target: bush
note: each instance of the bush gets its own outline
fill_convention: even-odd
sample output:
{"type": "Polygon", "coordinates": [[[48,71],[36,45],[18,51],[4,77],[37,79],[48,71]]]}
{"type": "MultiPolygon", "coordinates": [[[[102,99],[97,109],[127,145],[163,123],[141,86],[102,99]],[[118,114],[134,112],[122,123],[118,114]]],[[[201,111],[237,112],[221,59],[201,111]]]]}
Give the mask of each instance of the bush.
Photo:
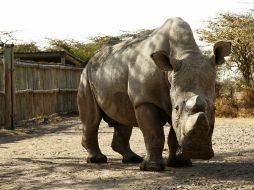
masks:
{"type": "Polygon", "coordinates": [[[234,103],[231,103],[235,101],[231,100],[228,100],[224,98],[218,98],[215,103],[216,111],[215,110],[216,116],[221,117],[237,117],[238,115],[238,109],[234,103]]]}
{"type": "Polygon", "coordinates": [[[216,98],[217,98],[215,103],[216,109],[216,116],[221,117],[253,117],[254,115],[254,89],[242,86],[239,82],[232,81],[228,80],[224,80],[224,81],[216,83],[216,98]]]}
{"type": "Polygon", "coordinates": [[[248,89],[244,89],[242,92],[242,102],[244,107],[249,108],[254,107],[254,90],[248,89]]]}

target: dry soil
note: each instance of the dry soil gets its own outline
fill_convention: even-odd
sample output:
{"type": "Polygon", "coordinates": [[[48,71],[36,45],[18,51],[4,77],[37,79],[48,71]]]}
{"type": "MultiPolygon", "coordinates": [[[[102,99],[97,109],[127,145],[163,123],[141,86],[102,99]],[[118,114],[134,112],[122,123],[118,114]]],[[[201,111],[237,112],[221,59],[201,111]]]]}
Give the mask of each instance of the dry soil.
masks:
{"type": "MultiPolygon", "coordinates": [[[[254,190],[254,119],[217,119],[213,139],[213,144],[216,156],[208,161],[197,160],[193,161],[193,166],[189,168],[168,168],[163,172],[147,172],[139,171],[139,164],[122,164],[120,155],[112,150],[110,146],[113,133],[113,129],[108,127],[103,121],[100,126],[99,137],[99,142],[103,153],[107,155],[109,163],[98,165],[85,163],[87,154],[80,144],[81,139],[80,120],[76,117],[68,117],[60,121],[43,124],[30,125],[26,127],[20,127],[15,131],[0,130],[0,189],[95,189],[249,189],[254,190]]],[[[142,135],[139,128],[134,128],[131,140],[131,145],[134,151],[140,155],[145,156],[145,149],[142,135]]],[[[168,150],[166,144],[163,153],[166,160],[168,150]]],[[[165,128],[165,134],[169,133],[167,125],[165,128]]]]}

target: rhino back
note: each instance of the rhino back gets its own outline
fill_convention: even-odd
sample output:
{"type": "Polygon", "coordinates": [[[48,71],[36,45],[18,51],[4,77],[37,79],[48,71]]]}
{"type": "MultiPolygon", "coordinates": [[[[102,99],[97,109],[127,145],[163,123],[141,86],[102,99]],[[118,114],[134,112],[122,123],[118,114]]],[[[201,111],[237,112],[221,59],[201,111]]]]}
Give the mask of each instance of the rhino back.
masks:
{"type": "MultiPolygon", "coordinates": [[[[129,125],[137,125],[134,109],[137,106],[143,103],[154,103],[161,107],[164,101],[159,97],[162,97],[161,92],[166,90],[160,84],[162,79],[165,84],[165,74],[159,70],[151,60],[150,55],[150,51],[144,51],[147,43],[146,38],[142,38],[125,42],[112,46],[108,46],[99,52],[92,58],[87,66],[88,70],[90,83],[97,102],[106,115],[122,124],[129,125]]],[[[166,99],[168,94],[164,93],[166,99]]]]}
{"type": "Polygon", "coordinates": [[[89,78],[96,100],[103,111],[110,117],[118,122],[131,125],[136,122],[134,109],[140,105],[147,103],[153,104],[159,107],[169,115],[170,115],[171,110],[169,109],[171,105],[169,98],[169,84],[167,80],[167,73],[160,70],[151,59],[150,54],[158,50],[165,50],[166,52],[174,54],[176,57],[180,56],[187,50],[195,50],[199,51],[196,44],[191,30],[188,24],[179,18],[174,18],[166,21],[163,25],[148,36],[142,36],[136,39],[120,43],[113,46],[108,46],[96,54],[91,60],[88,65],[89,69],[89,78]]]}

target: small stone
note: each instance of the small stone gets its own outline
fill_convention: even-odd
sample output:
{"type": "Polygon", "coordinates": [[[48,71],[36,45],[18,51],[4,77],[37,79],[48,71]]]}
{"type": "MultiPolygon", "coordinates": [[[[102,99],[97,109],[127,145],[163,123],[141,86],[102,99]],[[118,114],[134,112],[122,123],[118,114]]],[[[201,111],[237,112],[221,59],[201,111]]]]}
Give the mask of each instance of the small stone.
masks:
{"type": "Polygon", "coordinates": [[[199,186],[203,185],[203,183],[199,182],[197,182],[198,187],[199,186]]]}
{"type": "Polygon", "coordinates": [[[238,151],[237,156],[243,156],[243,153],[239,152],[238,151]]]}

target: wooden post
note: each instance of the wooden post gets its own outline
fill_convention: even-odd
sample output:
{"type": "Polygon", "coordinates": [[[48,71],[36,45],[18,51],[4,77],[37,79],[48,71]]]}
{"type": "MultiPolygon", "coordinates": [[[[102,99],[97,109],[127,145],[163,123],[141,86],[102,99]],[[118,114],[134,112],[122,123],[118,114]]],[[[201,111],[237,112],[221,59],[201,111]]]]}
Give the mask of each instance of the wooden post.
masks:
{"type": "Polygon", "coordinates": [[[65,56],[63,54],[61,57],[61,64],[65,65],[66,61],[65,60],[65,56]]]}
{"type": "Polygon", "coordinates": [[[3,61],[4,65],[4,81],[5,103],[5,123],[4,125],[5,129],[14,130],[14,110],[15,94],[15,90],[14,71],[14,61],[13,44],[5,44],[4,47],[3,61]]]}
{"type": "Polygon", "coordinates": [[[65,54],[67,53],[63,52],[61,54],[61,64],[65,65],[65,54]]]}

